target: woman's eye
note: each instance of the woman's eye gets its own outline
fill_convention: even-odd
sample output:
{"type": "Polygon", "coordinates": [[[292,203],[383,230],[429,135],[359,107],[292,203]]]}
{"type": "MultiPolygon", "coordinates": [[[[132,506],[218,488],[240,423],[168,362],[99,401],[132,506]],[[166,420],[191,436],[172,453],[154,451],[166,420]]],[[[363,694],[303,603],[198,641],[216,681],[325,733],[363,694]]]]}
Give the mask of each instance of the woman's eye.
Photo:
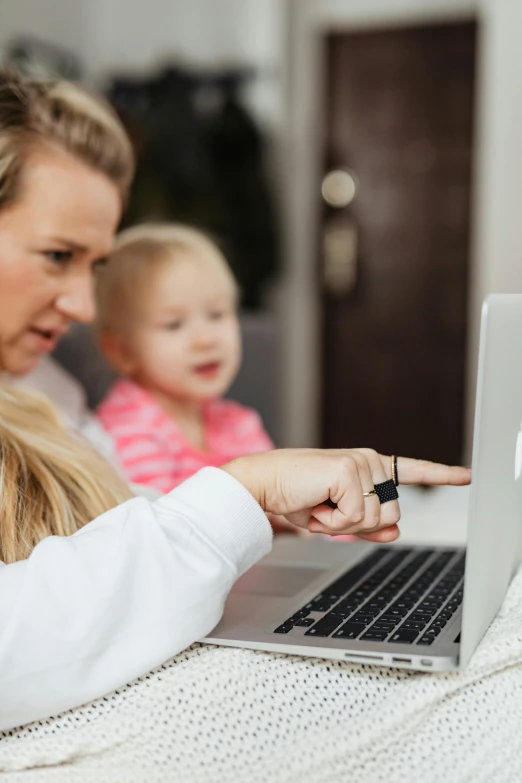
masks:
{"type": "Polygon", "coordinates": [[[49,250],[44,252],[44,254],[49,260],[58,265],[66,264],[72,257],[72,251],[68,250],[49,250]]]}
{"type": "Polygon", "coordinates": [[[225,311],[221,310],[214,310],[216,311],[211,311],[209,314],[210,319],[215,321],[216,320],[220,320],[225,317],[226,313],[225,311]]]}

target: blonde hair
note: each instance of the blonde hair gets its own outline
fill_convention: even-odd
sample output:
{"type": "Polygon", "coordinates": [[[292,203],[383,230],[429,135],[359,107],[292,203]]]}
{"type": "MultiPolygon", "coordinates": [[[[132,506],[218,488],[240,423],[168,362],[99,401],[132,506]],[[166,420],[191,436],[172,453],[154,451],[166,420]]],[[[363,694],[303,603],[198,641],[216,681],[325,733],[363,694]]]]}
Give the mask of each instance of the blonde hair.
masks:
{"type": "Polygon", "coordinates": [[[173,261],[180,254],[190,253],[203,255],[217,264],[226,271],[230,278],[233,294],[236,298],[238,294],[237,283],[224,256],[216,243],[208,236],[198,229],[182,224],[162,224],[148,223],[131,227],[120,233],[108,258],[108,262],[97,275],[96,286],[97,311],[96,326],[99,335],[109,331],[118,331],[136,304],[143,295],[157,271],[173,261]]]}
{"type": "MultiPolygon", "coordinates": [[[[38,394],[0,385],[0,559],[8,563],[28,557],[35,545],[48,535],[70,535],[97,516],[132,496],[127,486],[98,453],[79,439],[71,436],[51,403],[38,394]]],[[[122,126],[113,111],[103,102],[76,86],[65,82],[44,82],[23,78],[11,72],[0,70],[0,209],[10,205],[19,197],[26,160],[32,148],[39,144],[47,144],[62,149],[108,177],[117,187],[124,203],[132,179],[134,166],[131,145],[122,126]]]]}
{"type": "Polygon", "coordinates": [[[134,161],[132,147],[125,131],[114,111],[102,100],[76,85],[64,81],[46,82],[20,76],[10,71],[0,70],[0,208],[14,202],[18,196],[25,161],[32,147],[40,143],[48,144],[62,149],[91,167],[107,176],[119,190],[124,203],[134,174],[134,161]]]}
{"type": "Polygon", "coordinates": [[[53,405],[42,394],[5,385],[0,386],[0,560],[9,563],[28,557],[36,544],[49,535],[66,536],[72,534],[97,516],[131,497],[132,493],[127,485],[91,446],[70,434],[53,405]]]}

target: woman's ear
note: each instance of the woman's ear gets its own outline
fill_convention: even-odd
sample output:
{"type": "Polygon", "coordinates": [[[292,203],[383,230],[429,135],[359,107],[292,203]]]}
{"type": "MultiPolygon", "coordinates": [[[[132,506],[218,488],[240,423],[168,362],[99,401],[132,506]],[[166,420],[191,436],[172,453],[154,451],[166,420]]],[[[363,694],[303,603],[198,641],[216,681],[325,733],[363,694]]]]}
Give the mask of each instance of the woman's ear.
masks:
{"type": "Polygon", "coordinates": [[[108,361],[121,375],[129,377],[135,373],[136,367],[136,362],[133,356],[127,341],[122,335],[111,331],[105,331],[100,334],[99,342],[102,351],[108,361]]]}

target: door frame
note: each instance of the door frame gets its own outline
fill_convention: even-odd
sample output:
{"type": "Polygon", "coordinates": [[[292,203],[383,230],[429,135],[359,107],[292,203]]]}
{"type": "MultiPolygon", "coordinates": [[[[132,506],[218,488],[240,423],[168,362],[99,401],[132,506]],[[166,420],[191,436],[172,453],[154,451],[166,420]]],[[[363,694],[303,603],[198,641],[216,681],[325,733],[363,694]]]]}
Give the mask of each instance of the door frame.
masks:
{"type": "MultiPolygon", "coordinates": [[[[285,262],[281,317],[283,328],[283,439],[286,446],[319,446],[321,431],[321,383],[318,370],[321,366],[321,312],[322,292],[318,285],[317,254],[320,211],[317,194],[322,162],[322,133],[319,108],[324,106],[323,49],[324,34],[328,32],[345,32],[401,26],[476,20],[479,24],[479,50],[476,77],[475,127],[482,121],[481,105],[484,48],[482,44],[484,8],[479,0],[343,0],[287,0],[287,57],[284,76],[286,119],[283,143],[284,252],[285,262]]],[[[480,165],[484,156],[480,136],[475,132],[474,181],[471,216],[472,232],[471,238],[469,323],[467,356],[466,453],[470,451],[470,435],[472,428],[476,368],[475,357],[478,340],[477,315],[484,292],[488,287],[478,272],[475,255],[476,241],[473,230],[476,220],[477,190],[481,187],[480,165]]]]}

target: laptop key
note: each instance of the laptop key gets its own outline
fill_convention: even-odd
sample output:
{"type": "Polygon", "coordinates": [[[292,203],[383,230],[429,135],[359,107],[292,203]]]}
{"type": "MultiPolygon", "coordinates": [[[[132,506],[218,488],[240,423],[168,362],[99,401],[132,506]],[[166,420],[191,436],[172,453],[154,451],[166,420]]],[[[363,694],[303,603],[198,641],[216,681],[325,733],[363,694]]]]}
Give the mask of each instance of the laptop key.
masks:
{"type": "Polygon", "coordinates": [[[420,611],[425,611],[430,612],[437,609],[440,605],[440,602],[436,601],[428,600],[424,600],[418,605],[417,609],[420,611]]]}
{"type": "Polygon", "coordinates": [[[384,604],[375,603],[371,602],[366,604],[362,607],[362,611],[369,614],[376,615],[380,613],[384,609],[384,604]]]}
{"type": "Polygon", "coordinates": [[[283,624],[276,628],[273,632],[273,633],[280,634],[285,634],[289,632],[294,626],[291,624],[283,624]]]}
{"type": "Polygon", "coordinates": [[[415,630],[420,631],[425,627],[426,623],[421,622],[407,621],[400,626],[400,629],[409,630],[415,630]]]}
{"type": "Polygon", "coordinates": [[[395,622],[390,623],[382,622],[378,620],[371,626],[369,630],[384,631],[386,630],[389,634],[395,628],[396,624],[395,622]]]}
{"type": "Polygon", "coordinates": [[[368,624],[372,622],[374,618],[373,614],[369,614],[362,610],[353,615],[352,619],[354,622],[368,624]]]}
{"type": "Polygon", "coordinates": [[[361,601],[354,598],[350,597],[340,601],[337,605],[336,609],[337,608],[344,610],[349,610],[347,609],[355,610],[360,605],[361,601]]]}
{"type": "Polygon", "coordinates": [[[411,609],[411,602],[406,601],[402,599],[401,599],[393,603],[391,608],[404,609],[408,611],[411,609]]]}
{"type": "Polygon", "coordinates": [[[381,607],[388,602],[389,598],[381,593],[378,593],[374,595],[369,603],[369,605],[375,606],[379,606],[381,607]]]}
{"type": "Polygon", "coordinates": [[[408,613],[409,609],[407,608],[391,608],[386,611],[386,615],[393,617],[401,618],[408,613]]]}
{"type": "Polygon", "coordinates": [[[364,624],[352,623],[351,622],[345,624],[338,630],[333,634],[333,638],[340,638],[355,639],[362,633],[366,630],[366,626],[364,624]]]}
{"type": "Polygon", "coordinates": [[[305,635],[324,637],[328,637],[342,622],[342,618],[338,617],[326,617],[320,620],[305,633],[305,635]]]}
{"type": "Polygon", "coordinates": [[[391,614],[387,612],[385,612],[380,618],[379,616],[379,621],[393,622],[394,626],[400,623],[402,619],[402,615],[391,614]]]}
{"type": "Polygon", "coordinates": [[[369,630],[361,636],[361,640],[376,641],[384,641],[388,635],[389,631],[385,631],[369,630]]]}
{"type": "Polygon", "coordinates": [[[315,599],[305,606],[304,609],[310,611],[325,612],[329,610],[335,603],[337,599],[331,600],[322,596],[315,599]]]}
{"type": "Polygon", "coordinates": [[[395,614],[392,614],[386,611],[377,618],[379,622],[383,621],[396,624],[401,621],[402,617],[395,614]]]}
{"type": "Polygon", "coordinates": [[[367,604],[362,605],[357,613],[356,612],[357,616],[364,617],[365,622],[372,619],[382,612],[383,607],[374,607],[372,608],[367,606],[367,604]]]}
{"type": "Polygon", "coordinates": [[[412,643],[417,637],[419,632],[415,630],[398,630],[391,636],[389,640],[390,642],[405,643],[412,643]]]}
{"type": "Polygon", "coordinates": [[[314,623],[314,619],[312,618],[304,618],[297,620],[295,623],[296,626],[308,627],[314,623]]]}
{"type": "Polygon", "coordinates": [[[306,617],[309,615],[309,610],[303,609],[297,612],[289,618],[287,622],[290,623],[296,622],[296,621],[306,617]]]}
{"type": "Polygon", "coordinates": [[[436,637],[422,636],[417,642],[417,644],[422,645],[431,645],[436,637]]]}
{"type": "Polygon", "coordinates": [[[426,625],[433,617],[434,613],[430,613],[414,611],[414,612],[408,619],[415,622],[424,622],[426,625]]]}
{"type": "Polygon", "coordinates": [[[338,617],[341,621],[346,620],[349,616],[353,614],[353,610],[347,610],[343,611],[338,609],[338,607],[334,607],[326,616],[332,616],[338,617]]]}

